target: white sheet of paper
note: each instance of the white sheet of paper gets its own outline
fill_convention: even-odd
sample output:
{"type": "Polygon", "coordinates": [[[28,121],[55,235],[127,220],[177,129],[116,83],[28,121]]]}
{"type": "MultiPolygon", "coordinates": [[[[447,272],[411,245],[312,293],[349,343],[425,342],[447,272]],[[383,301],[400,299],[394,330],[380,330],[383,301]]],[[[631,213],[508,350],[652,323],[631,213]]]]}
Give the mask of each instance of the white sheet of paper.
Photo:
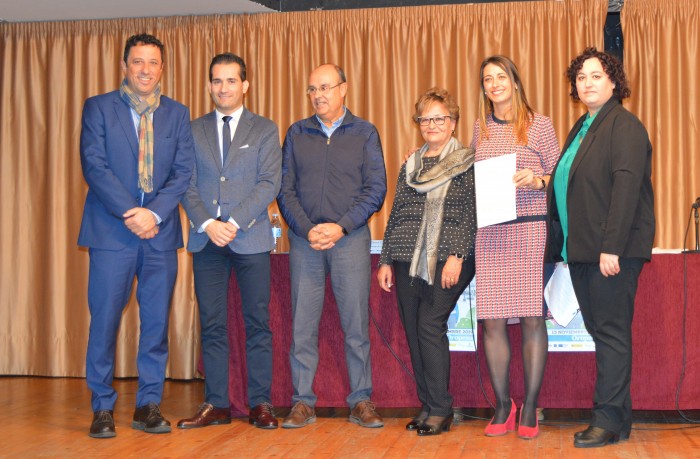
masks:
{"type": "Polygon", "coordinates": [[[569,271],[568,266],[561,262],[557,262],[553,275],[552,275],[544,290],[544,298],[551,313],[555,321],[563,327],[566,327],[576,315],[579,307],[572,283],[569,271]]]}
{"type": "Polygon", "coordinates": [[[516,171],[516,153],[474,162],[477,221],[477,227],[480,228],[517,219],[516,206],[516,189],[512,179],[516,171]]]}

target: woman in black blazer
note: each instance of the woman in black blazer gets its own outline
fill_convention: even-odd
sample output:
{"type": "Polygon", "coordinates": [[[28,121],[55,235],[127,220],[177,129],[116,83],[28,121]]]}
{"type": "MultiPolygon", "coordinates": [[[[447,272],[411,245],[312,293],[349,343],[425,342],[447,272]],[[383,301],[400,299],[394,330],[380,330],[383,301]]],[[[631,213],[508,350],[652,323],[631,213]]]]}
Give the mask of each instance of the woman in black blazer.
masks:
{"type": "Polygon", "coordinates": [[[632,407],[630,393],[632,354],[632,319],[638,279],[644,262],[650,260],[655,230],[654,201],[651,180],[651,146],[646,129],[638,119],[621,105],[621,100],[630,94],[622,64],[611,55],[589,48],[572,61],[567,71],[573,100],[582,102],[589,111],[576,122],[568,136],[561,157],[553,173],[548,195],[548,241],[545,261],[561,261],[568,263],[573,285],[585,325],[595,344],[597,372],[591,425],[575,435],[574,445],[581,448],[605,446],[629,437],[632,420],[632,407]]]}

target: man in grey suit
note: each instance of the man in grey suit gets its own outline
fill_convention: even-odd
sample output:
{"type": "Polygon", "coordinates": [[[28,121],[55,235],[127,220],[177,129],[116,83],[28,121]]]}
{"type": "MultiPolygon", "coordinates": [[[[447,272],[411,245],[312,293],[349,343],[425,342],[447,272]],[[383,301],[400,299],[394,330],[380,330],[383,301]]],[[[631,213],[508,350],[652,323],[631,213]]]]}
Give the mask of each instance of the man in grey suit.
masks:
{"type": "Polygon", "coordinates": [[[243,315],[246,331],[249,412],[249,422],[259,428],[273,429],[278,426],[270,401],[272,374],[272,334],[269,327],[270,273],[270,252],[274,244],[267,208],[280,189],[281,175],[281,152],[277,127],[272,121],[252,113],[243,106],[244,95],[248,89],[245,62],[237,55],[226,53],[215,56],[210,64],[208,89],[217,109],[192,122],[196,162],[189,188],[182,202],[189,218],[191,227],[187,249],[192,252],[195,287],[200,313],[203,361],[205,372],[205,400],[194,417],[178,421],[178,427],[183,429],[230,423],[227,315],[228,286],[231,270],[235,271],[241,294],[243,315]]]}

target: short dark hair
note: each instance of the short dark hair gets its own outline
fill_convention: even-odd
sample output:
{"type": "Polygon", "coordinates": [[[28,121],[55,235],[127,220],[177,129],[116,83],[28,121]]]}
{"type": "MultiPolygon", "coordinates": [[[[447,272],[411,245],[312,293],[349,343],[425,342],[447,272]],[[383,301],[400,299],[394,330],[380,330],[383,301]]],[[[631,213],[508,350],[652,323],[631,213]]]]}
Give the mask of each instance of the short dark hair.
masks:
{"type": "Polygon", "coordinates": [[[336,65],[334,65],[335,68],[342,83],[346,83],[347,81],[346,76],[344,71],[340,66],[336,65]]]}
{"type": "Polygon", "coordinates": [[[211,83],[213,76],[213,66],[221,64],[231,64],[235,63],[239,65],[240,70],[239,75],[241,81],[246,81],[247,74],[246,65],[243,59],[237,55],[232,53],[223,53],[215,56],[212,60],[209,69],[209,80],[211,83]]]}
{"type": "Polygon", "coordinates": [[[164,45],[159,39],[152,35],[143,33],[145,34],[142,34],[133,35],[127,39],[124,51],[123,59],[126,64],[128,57],[131,48],[135,46],[147,45],[151,45],[156,46],[160,50],[161,56],[161,60],[163,60],[164,49],[164,45]]]}
{"type": "Polygon", "coordinates": [[[448,110],[449,114],[456,122],[459,121],[460,115],[460,109],[454,97],[445,89],[437,87],[432,87],[423,93],[415,104],[415,112],[412,118],[415,123],[419,125],[419,117],[423,114],[424,110],[434,103],[441,103],[448,110]]]}
{"type": "Polygon", "coordinates": [[[611,54],[599,51],[594,47],[589,47],[571,61],[570,65],[565,73],[571,85],[571,90],[570,95],[574,101],[580,101],[576,86],[576,78],[586,60],[595,58],[599,60],[606,74],[615,86],[613,90],[613,96],[620,101],[625,98],[629,97],[631,93],[624,70],[623,65],[618,58],[611,54]]]}

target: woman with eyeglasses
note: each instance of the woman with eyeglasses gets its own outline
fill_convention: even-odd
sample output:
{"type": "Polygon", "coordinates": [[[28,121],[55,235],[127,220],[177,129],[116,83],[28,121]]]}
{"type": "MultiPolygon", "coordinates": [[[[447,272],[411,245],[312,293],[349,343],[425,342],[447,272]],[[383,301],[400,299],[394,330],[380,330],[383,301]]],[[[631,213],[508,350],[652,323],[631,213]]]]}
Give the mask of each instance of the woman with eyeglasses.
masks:
{"type": "Polygon", "coordinates": [[[486,58],[480,67],[480,84],[479,115],[475,123],[472,143],[477,161],[514,153],[516,157],[516,172],[512,179],[516,188],[516,220],[480,228],[476,237],[476,290],[477,318],[483,323],[483,342],[491,382],[496,399],[494,417],[485,429],[486,436],[500,436],[516,429],[516,404],[511,397],[509,382],[511,351],[507,326],[509,320],[519,320],[522,334],[522,353],[525,392],[517,429],[520,438],[529,439],[538,436],[537,403],[547,359],[548,345],[543,297],[544,253],[546,237],[546,192],[551,172],[559,156],[558,142],[551,121],[530,108],[518,70],[509,58],[497,55],[486,58]]]}
{"type": "Polygon", "coordinates": [[[426,143],[408,158],[400,170],[390,217],[386,227],[377,279],[381,288],[389,293],[395,283],[400,315],[408,342],[421,410],[406,426],[407,430],[416,431],[419,436],[436,435],[449,430],[453,420],[452,397],[448,390],[450,374],[449,342],[447,336],[447,321],[459,297],[474,277],[474,240],[476,231],[473,162],[473,149],[465,148],[453,135],[459,116],[459,107],[453,97],[444,89],[430,88],[417,100],[413,119],[426,143]]]}

